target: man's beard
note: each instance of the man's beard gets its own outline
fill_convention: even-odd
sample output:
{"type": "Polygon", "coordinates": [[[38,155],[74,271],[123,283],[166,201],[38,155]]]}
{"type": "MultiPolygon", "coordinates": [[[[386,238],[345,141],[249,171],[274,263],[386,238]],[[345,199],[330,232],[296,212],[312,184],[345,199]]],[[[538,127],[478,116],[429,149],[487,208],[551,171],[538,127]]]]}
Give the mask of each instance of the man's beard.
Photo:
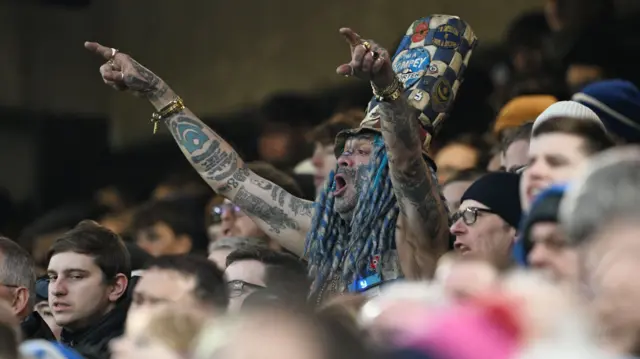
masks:
{"type": "Polygon", "coordinates": [[[347,185],[355,185],[351,188],[348,188],[342,197],[335,197],[334,209],[345,221],[351,221],[353,214],[358,202],[359,197],[369,179],[368,164],[360,164],[356,168],[344,167],[339,167],[335,174],[341,174],[344,178],[347,185]]]}

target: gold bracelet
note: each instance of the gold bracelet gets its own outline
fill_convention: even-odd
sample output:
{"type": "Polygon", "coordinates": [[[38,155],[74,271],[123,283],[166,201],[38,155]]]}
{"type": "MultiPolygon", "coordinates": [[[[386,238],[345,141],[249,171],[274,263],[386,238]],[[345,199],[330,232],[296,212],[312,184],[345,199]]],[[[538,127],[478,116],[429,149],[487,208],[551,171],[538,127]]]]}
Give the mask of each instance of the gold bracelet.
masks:
{"type": "Polygon", "coordinates": [[[380,96],[383,96],[388,94],[394,91],[400,84],[400,82],[397,77],[395,77],[390,85],[383,89],[378,88],[372,81],[371,84],[372,88],[375,93],[380,96]]]}
{"type": "Polygon", "coordinates": [[[371,84],[373,91],[374,95],[378,101],[393,101],[399,98],[402,94],[403,90],[403,84],[395,76],[393,82],[387,87],[383,89],[380,89],[372,83],[371,84]]]}
{"type": "Polygon", "coordinates": [[[153,134],[157,133],[158,122],[171,116],[185,109],[183,100],[179,97],[178,97],[172,101],[167,105],[160,110],[152,114],[151,122],[153,125],[153,134]]]}

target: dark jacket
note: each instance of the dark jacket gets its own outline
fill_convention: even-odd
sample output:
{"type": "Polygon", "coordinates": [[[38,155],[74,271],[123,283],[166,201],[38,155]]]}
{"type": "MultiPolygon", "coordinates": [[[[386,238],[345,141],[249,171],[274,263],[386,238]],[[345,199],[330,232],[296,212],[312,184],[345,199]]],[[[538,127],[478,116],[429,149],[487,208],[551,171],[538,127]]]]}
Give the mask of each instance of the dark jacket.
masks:
{"type": "Polygon", "coordinates": [[[41,339],[49,341],[55,341],[57,340],[47,324],[40,315],[39,313],[35,311],[30,315],[21,323],[21,327],[23,334],[23,339],[26,340],[37,339],[41,339]]]}
{"type": "Polygon", "coordinates": [[[107,314],[96,324],[88,328],[71,332],[65,329],[62,330],[61,337],[61,342],[77,351],[87,359],[109,359],[111,356],[108,345],[111,340],[122,335],[124,331],[126,317],[130,302],[128,297],[107,314]]]}

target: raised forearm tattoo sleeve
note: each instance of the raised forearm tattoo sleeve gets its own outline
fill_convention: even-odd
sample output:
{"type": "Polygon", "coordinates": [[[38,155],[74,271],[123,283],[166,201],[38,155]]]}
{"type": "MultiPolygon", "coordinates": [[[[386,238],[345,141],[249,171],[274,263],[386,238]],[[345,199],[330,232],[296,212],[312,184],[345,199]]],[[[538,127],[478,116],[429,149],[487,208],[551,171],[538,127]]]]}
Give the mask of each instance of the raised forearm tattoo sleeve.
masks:
{"type": "MultiPolygon", "coordinates": [[[[173,136],[191,163],[205,179],[210,181],[217,189],[222,190],[228,185],[233,175],[238,169],[238,163],[239,159],[237,153],[225,141],[212,131],[203,123],[189,114],[185,111],[168,120],[167,124],[173,136]]],[[[237,187],[237,182],[230,185],[237,187]]]]}
{"type": "Polygon", "coordinates": [[[245,210],[244,211],[252,215],[265,221],[270,226],[269,230],[274,233],[279,234],[285,228],[296,230],[300,229],[299,225],[292,217],[287,215],[283,209],[274,206],[257,196],[252,194],[245,189],[242,185],[234,198],[234,203],[245,210]]]}
{"type": "MultiPolygon", "coordinates": [[[[247,168],[241,158],[231,146],[187,109],[165,120],[170,131],[183,153],[205,181],[216,191],[238,205],[246,213],[263,222],[263,230],[270,232],[277,236],[283,236],[285,230],[291,230],[302,233],[310,226],[311,220],[313,203],[298,198],[288,193],[280,187],[258,176],[247,168]]],[[[291,239],[288,245],[284,244],[289,250],[296,250],[297,242],[291,239]]]]}
{"type": "Polygon", "coordinates": [[[423,158],[418,119],[418,112],[405,102],[404,97],[392,102],[384,102],[380,104],[381,128],[388,154],[391,177],[395,194],[401,211],[407,218],[411,228],[417,236],[428,241],[437,248],[446,245],[448,219],[445,205],[442,201],[436,179],[430,167],[423,158]],[[439,243],[442,239],[443,243],[439,243]]]}

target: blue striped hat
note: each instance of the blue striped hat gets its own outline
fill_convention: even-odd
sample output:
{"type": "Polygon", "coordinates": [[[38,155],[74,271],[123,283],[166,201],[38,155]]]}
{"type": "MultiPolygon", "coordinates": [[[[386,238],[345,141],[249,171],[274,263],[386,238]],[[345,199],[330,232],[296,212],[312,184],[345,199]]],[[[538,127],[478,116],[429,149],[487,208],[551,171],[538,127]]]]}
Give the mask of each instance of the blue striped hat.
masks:
{"type": "Polygon", "coordinates": [[[572,100],[580,103],[588,107],[598,115],[607,128],[608,132],[612,133],[630,143],[640,143],[640,92],[634,84],[629,81],[618,79],[595,82],[587,86],[580,92],[573,96],[572,100]]]}

